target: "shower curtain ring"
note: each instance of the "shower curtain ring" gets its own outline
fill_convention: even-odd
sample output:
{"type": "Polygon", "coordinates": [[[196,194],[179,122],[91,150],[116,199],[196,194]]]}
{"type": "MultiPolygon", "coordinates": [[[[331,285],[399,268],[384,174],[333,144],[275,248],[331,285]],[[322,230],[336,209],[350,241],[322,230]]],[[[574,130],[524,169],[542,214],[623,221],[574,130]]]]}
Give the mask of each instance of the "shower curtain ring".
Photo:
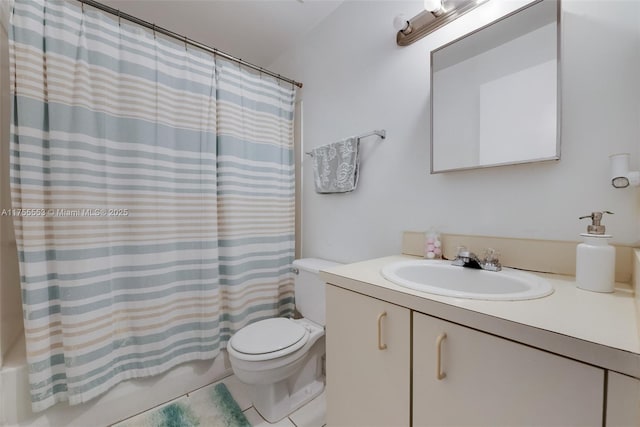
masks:
{"type": "Polygon", "coordinates": [[[120,28],[121,25],[121,12],[118,8],[117,14],[118,20],[118,24],[120,28]]]}
{"type": "Polygon", "coordinates": [[[156,25],[157,24],[153,23],[153,27],[152,28],[154,39],[156,39],[156,25]]]}
{"type": "Polygon", "coordinates": [[[188,50],[187,45],[187,40],[188,40],[186,35],[184,36],[185,50],[188,50]]]}

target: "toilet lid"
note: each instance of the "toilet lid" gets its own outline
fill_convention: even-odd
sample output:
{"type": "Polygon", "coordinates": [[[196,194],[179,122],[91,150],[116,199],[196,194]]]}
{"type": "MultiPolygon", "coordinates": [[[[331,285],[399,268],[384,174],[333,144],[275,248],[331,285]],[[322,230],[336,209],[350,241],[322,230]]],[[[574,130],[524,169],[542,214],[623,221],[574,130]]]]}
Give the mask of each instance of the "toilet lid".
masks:
{"type": "Polygon", "coordinates": [[[292,346],[300,341],[305,335],[306,329],[298,323],[286,318],[273,318],[260,321],[249,325],[241,329],[232,336],[230,343],[235,350],[242,353],[255,355],[275,352],[292,346]]]}

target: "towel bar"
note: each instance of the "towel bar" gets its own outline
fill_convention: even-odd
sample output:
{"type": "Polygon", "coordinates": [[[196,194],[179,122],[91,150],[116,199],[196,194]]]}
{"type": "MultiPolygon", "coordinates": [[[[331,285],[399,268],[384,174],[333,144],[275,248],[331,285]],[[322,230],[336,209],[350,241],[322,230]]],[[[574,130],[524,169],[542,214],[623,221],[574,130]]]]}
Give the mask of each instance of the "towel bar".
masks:
{"type": "MultiPolygon", "coordinates": [[[[382,129],[383,130],[375,130],[356,136],[356,138],[360,139],[375,135],[379,136],[382,139],[386,139],[386,130],[382,129]]],[[[305,152],[306,155],[313,156],[312,151],[307,151],[309,152],[305,152]]]]}

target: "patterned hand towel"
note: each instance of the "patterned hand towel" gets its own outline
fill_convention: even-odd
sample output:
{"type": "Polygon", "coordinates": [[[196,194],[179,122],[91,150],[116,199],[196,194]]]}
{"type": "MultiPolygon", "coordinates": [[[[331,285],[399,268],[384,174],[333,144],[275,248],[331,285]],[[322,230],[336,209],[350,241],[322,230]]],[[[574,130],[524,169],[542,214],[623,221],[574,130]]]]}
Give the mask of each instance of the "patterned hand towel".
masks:
{"type": "Polygon", "coordinates": [[[358,181],[359,155],[359,138],[354,137],[341,141],[321,146],[311,150],[312,154],[314,175],[315,187],[317,193],[343,193],[352,191],[356,189],[358,181]]]}

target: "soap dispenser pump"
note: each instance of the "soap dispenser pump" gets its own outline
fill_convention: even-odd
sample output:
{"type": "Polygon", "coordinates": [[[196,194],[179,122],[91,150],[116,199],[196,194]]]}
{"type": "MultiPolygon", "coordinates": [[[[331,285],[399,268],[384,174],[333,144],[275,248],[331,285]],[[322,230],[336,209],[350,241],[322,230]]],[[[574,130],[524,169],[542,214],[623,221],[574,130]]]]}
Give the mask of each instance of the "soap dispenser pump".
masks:
{"type": "Polygon", "coordinates": [[[592,224],[587,227],[587,233],[581,233],[584,242],[577,245],[576,262],[576,281],[578,288],[590,291],[599,292],[613,292],[615,281],[615,248],[608,243],[612,236],[605,234],[605,226],[601,224],[603,214],[614,214],[606,210],[601,212],[594,212],[590,215],[580,217],[579,219],[591,218],[592,224]]]}

